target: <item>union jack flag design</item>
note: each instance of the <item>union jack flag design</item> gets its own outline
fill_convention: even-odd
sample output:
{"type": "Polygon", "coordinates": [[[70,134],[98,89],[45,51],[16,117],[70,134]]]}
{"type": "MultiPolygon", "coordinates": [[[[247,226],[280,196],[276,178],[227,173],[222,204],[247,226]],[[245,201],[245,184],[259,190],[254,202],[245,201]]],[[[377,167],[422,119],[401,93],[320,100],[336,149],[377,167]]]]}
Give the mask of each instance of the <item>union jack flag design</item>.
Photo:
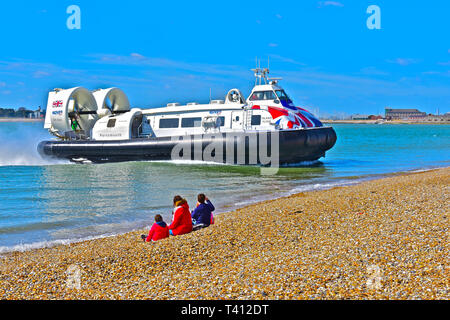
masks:
{"type": "Polygon", "coordinates": [[[252,109],[266,109],[271,115],[275,122],[280,128],[285,129],[312,128],[319,127],[324,127],[320,120],[307,110],[303,108],[297,107],[291,104],[283,103],[282,101],[282,107],[268,106],[267,107],[261,106],[253,106],[252,109]]]}
{"type": "Polygon", "coordinates": [[[63,101],[59,100],[58,101],[54,101],[53,103],[53,107],[58,108],[56,107],[61,107],[63,105],[63,101]]]}

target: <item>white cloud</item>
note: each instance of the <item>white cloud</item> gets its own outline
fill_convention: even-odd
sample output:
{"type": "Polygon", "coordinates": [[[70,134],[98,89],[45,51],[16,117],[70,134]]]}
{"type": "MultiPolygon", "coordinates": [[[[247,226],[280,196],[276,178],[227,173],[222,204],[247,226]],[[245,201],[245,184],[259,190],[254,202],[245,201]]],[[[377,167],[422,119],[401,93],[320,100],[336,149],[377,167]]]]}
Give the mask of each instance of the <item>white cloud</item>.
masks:
{"type": "Polygon", "coordinates": [[[50,73],[46,72],[46,71],[39,70],[35,72],[34,71],[33,77],[36,78],[41,78],[45,77],[50,76],[50,73]]]}
{"type": "Polygon", "coordinates": [[[378,69],[374,67],[370,66],[372,67],[367,67],[363,68],[360,70],[361,74],[368,75],[377,75],[384,76],[389,75],[389,73],[378,69]]]}
{"type": "Polygon", "coordinates": [[[269,43],[269,45],[268,43],[269,47],[276,47],[279,45],[275,43],[269,43]]]}
{"type": "Polygon", "coordinates": [[[306,66],[307,65],[303,63],[290,58],[274,54],[271,54],[270,57],[271,59],[280,60],[280,61],[288,63],[302,66],[306,66]]]}
{"type": "Polygon", "coordinates": [[[279,14],[274,15],[279,19],[282,19],[282,16],[279,14]]]}
{"type": "Polygon", "coordinates": [[[328,6],[340,7],[344,7],[344,4],[340,3],[342,2],[332,1],[319,1],[319,8],[320,8],[328,6]]]}
{"type": "Polygon", "coordinates": [[[130,55],[100,54],[94,54],[87,56],[96,60],[90,61],[91,63],[133,66],[153,68],[168,68],[192,72],[199,73],[214,74],[238,76],[242,76],[246,72],[235,66],[229,65],[221,65],[201,63],[191,63],[163,58],[148,57],[135,53],[130,55]]]}
{"type": "Polygon", "coordinates": [[[131,53],[130,56],[134,58],[142,60],[146,59],[146,57],[138,53],[131,53]]]}
{"type": "Polygon", "coordinates": [[[406,58],[397,58],[393,60],[387,60],[387,62],[400,65],[403,66],[405,66],[418,63],[419,61],[418,59],[406,58]]]}
{"type": "Polygon", "coordinates": [[[409,97],[412,92],[419,92],[422,97],[438,97],[449,96],[449,90],[448,86],[444,84],[432,86],[423,85],[420,77],[416,77],[396,79],[392,78],[386,79],[377,79],[370,76],[336,74],[323,72],[311,71],[307,70],[303,71],[294,71],[293,70],[276,72],[291,86],[296,83],[310,88],[306,91],[311,95],[317,94],[326,89],[328,94],[349,98],[354,98],[355,94],[368,97],[375,95],[379,95],[385,97],[409,97]]]}

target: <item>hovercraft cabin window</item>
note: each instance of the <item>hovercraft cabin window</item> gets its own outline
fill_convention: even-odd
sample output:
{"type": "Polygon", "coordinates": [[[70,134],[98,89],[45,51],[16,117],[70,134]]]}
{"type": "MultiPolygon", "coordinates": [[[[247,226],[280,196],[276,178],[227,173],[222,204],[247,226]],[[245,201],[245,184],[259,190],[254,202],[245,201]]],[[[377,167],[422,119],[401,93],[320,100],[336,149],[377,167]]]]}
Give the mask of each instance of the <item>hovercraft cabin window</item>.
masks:
{"type": "Polygon", "coordinates": [[[114,128],[116,123],[116,119],[110,119],[107,124],[107,128],[114,128]]]}
{"type": "Polygon", "coordinates": [[[276,98],[276,97],[273,91],[262,91],[260,92],[254,92],[250,98],[250,101],[265,100],[275,100],[276,98]]]}
{"type": "Polygon", "coordinates": [[[160,129],[173,128],[178,128],[179,126],[179,119],[160,119],[159,126],[160,129]]]}
{"type": "Polygon", "coordinates": [[[188,128],[201,127],[202,119],[203,118],[199,117],[197,118],[183,118],[182,120],[181,127],[184,128],[188,128]]]}
{"type": "Polygon", "coordinates": [[[276,93],[278,96],[278,98],[282,101],[284,101],[291,102],[291,101],[284,90],[277,90],[276,93]]]}
{"type": "Polygon", "coordinates": [[[223,116],[219,117],[218,118],[218,126],[220,127],[224,127],[225,125],[225,117],[223,116]]]}
{"type": "Polygon", "coordinates": [[[251,119],[251,126],[257,126],[261,125],[261,115],[253,115],[251,119]]]}

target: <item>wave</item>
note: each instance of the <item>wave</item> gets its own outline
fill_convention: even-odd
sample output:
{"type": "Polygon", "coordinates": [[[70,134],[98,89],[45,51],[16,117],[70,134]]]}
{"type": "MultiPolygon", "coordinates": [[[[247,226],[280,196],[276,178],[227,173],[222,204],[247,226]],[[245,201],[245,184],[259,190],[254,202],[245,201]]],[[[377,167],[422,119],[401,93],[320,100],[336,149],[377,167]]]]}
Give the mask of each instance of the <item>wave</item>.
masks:
{"type": "Polygon", "coordinates": [[[349,179],[341,180],[334,182],[330,182],[310,184],[298,186],[286,192],[283,192],[274,196],[256,197],[248,200],[237,202],[233,206],[240,207],[245,206],[257,203],[261,201],[272,200],[277,198],[284,197],[304,192],[308,192],[312,191],[332,189],[332,188],[339,187],[348,186],[358,184],[371,178],[361,178],[353,180],[347,180],[349,179]]]}
{"type": "Polygon", "coordinates": [[[283,164],[279,167],[314,167],[323,165],[323,162],[319,160],[314,160],[316,161],[304,161],[296,163],[288,164],[283,164]]]}
{"type": "Polygon", "coordinates": [[[68,161],[52,159],[43,159],[37,151],[38,144],[42,141],[50,138],[47,132],[41,128],[41,124],[3,124],[0,128],[0,167],[11,166],[39,166],[61,164],[65,164],[69,163],[68,161]]]}
{"type": "Polygon", "coordinates": [[[116,236],[121,234],[110,234],[95,236],[93,236],[82,238],[69,239],[53,240],[37,242],[26,244],[21,244],[10,246],[0,246],[0,254],[4,254],[12,252],[24,252],[32,250],[40,249],[45,248],[49,248],[61,245],[67,245],[87,241],[112,237],[116,236]]]}
{"type": "Polygon", "coordinates": [[[235,166],[231,164],[230,164],[214,162],[210,161],[194,160],[155,160],[153,161],[146,161],[144,162],[153,163],[162,163],[166,164],[185,165],[206,165],[225,166],[235,166]]]}
{"type": "MultiPolygon", "coordinates": [[[[58,239],[54,240],[38,241],[30,243],[22,243],[14,245],[8,246],[0,246],[0,255],[13,252],[25,252],[33,250],[46,248],[50,248],[62,245],[68,245],[72,244],[81,243],[87,241],[109,238],[126,234],[132,232],[140,230],[148,230],[152,227],[146,224],[145,227],[140,227],[135,225],[129,228],[123,227],[119,230],[108,232],[100,233],[102,234],[81,236],[65,239],[58,239]]],[[[69,232],[66,230],[60,230],[52,232],[53,235],[63,234],[69,232]]],[[[91,226],[95,228],[102,227],[104,230],[106,225],[100,226],[91,226]]],[[[73,230],[71,232],[77,234],[73,230]]],[[[130,225],[132,223],[127,223],[130,225]]]]}
{"type": "Polygon", "coordinates": [[[417,169],[409,171],[405,171],[407,172],[414,173],[418,173],[432,171],[441,167],[433,167],[431,168],[417,169]]]}
{"type": "Polygon", "coordinates": [[[324,190],[331,189],[336,187],[340,187],[353,185],[358,184],[368,179],[366,178],[360,178],[362,179],[350,180],[341,180],[336,182],[320,183],[313,184],[309,185],[305,185],[293,188],[290,192],[290,194],[294,194],[311,191],[324,190]]]}

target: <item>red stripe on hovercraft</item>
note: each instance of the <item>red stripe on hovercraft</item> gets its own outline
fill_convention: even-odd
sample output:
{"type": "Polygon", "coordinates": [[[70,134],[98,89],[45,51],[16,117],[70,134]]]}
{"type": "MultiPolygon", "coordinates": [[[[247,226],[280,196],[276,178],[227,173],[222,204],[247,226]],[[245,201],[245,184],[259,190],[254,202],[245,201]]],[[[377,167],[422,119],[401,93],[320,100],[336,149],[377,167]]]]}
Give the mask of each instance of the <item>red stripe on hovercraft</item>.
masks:
{"type": "Polygon", "coordinates": [[[301,113],[297,113],[298,116],[306,123],[307,127],[314,127],[314,124],[306,117],[301,113]]]}
{"type": "Polygon", "coordinates": [[[301,125],[303,127],[308,127],[307,123],[300,118],[296,113],[295,116],[295,117],[298,122],[299,122],[299,126],[301,125]]]}
{"type": "Polygon", "coordinates": [[[274,107],[268,107],[268,111],[269,111],[273,119],[279,118],[281,116],[288,116],[288,111],[284,110],[280,108],[274,107]]]}

